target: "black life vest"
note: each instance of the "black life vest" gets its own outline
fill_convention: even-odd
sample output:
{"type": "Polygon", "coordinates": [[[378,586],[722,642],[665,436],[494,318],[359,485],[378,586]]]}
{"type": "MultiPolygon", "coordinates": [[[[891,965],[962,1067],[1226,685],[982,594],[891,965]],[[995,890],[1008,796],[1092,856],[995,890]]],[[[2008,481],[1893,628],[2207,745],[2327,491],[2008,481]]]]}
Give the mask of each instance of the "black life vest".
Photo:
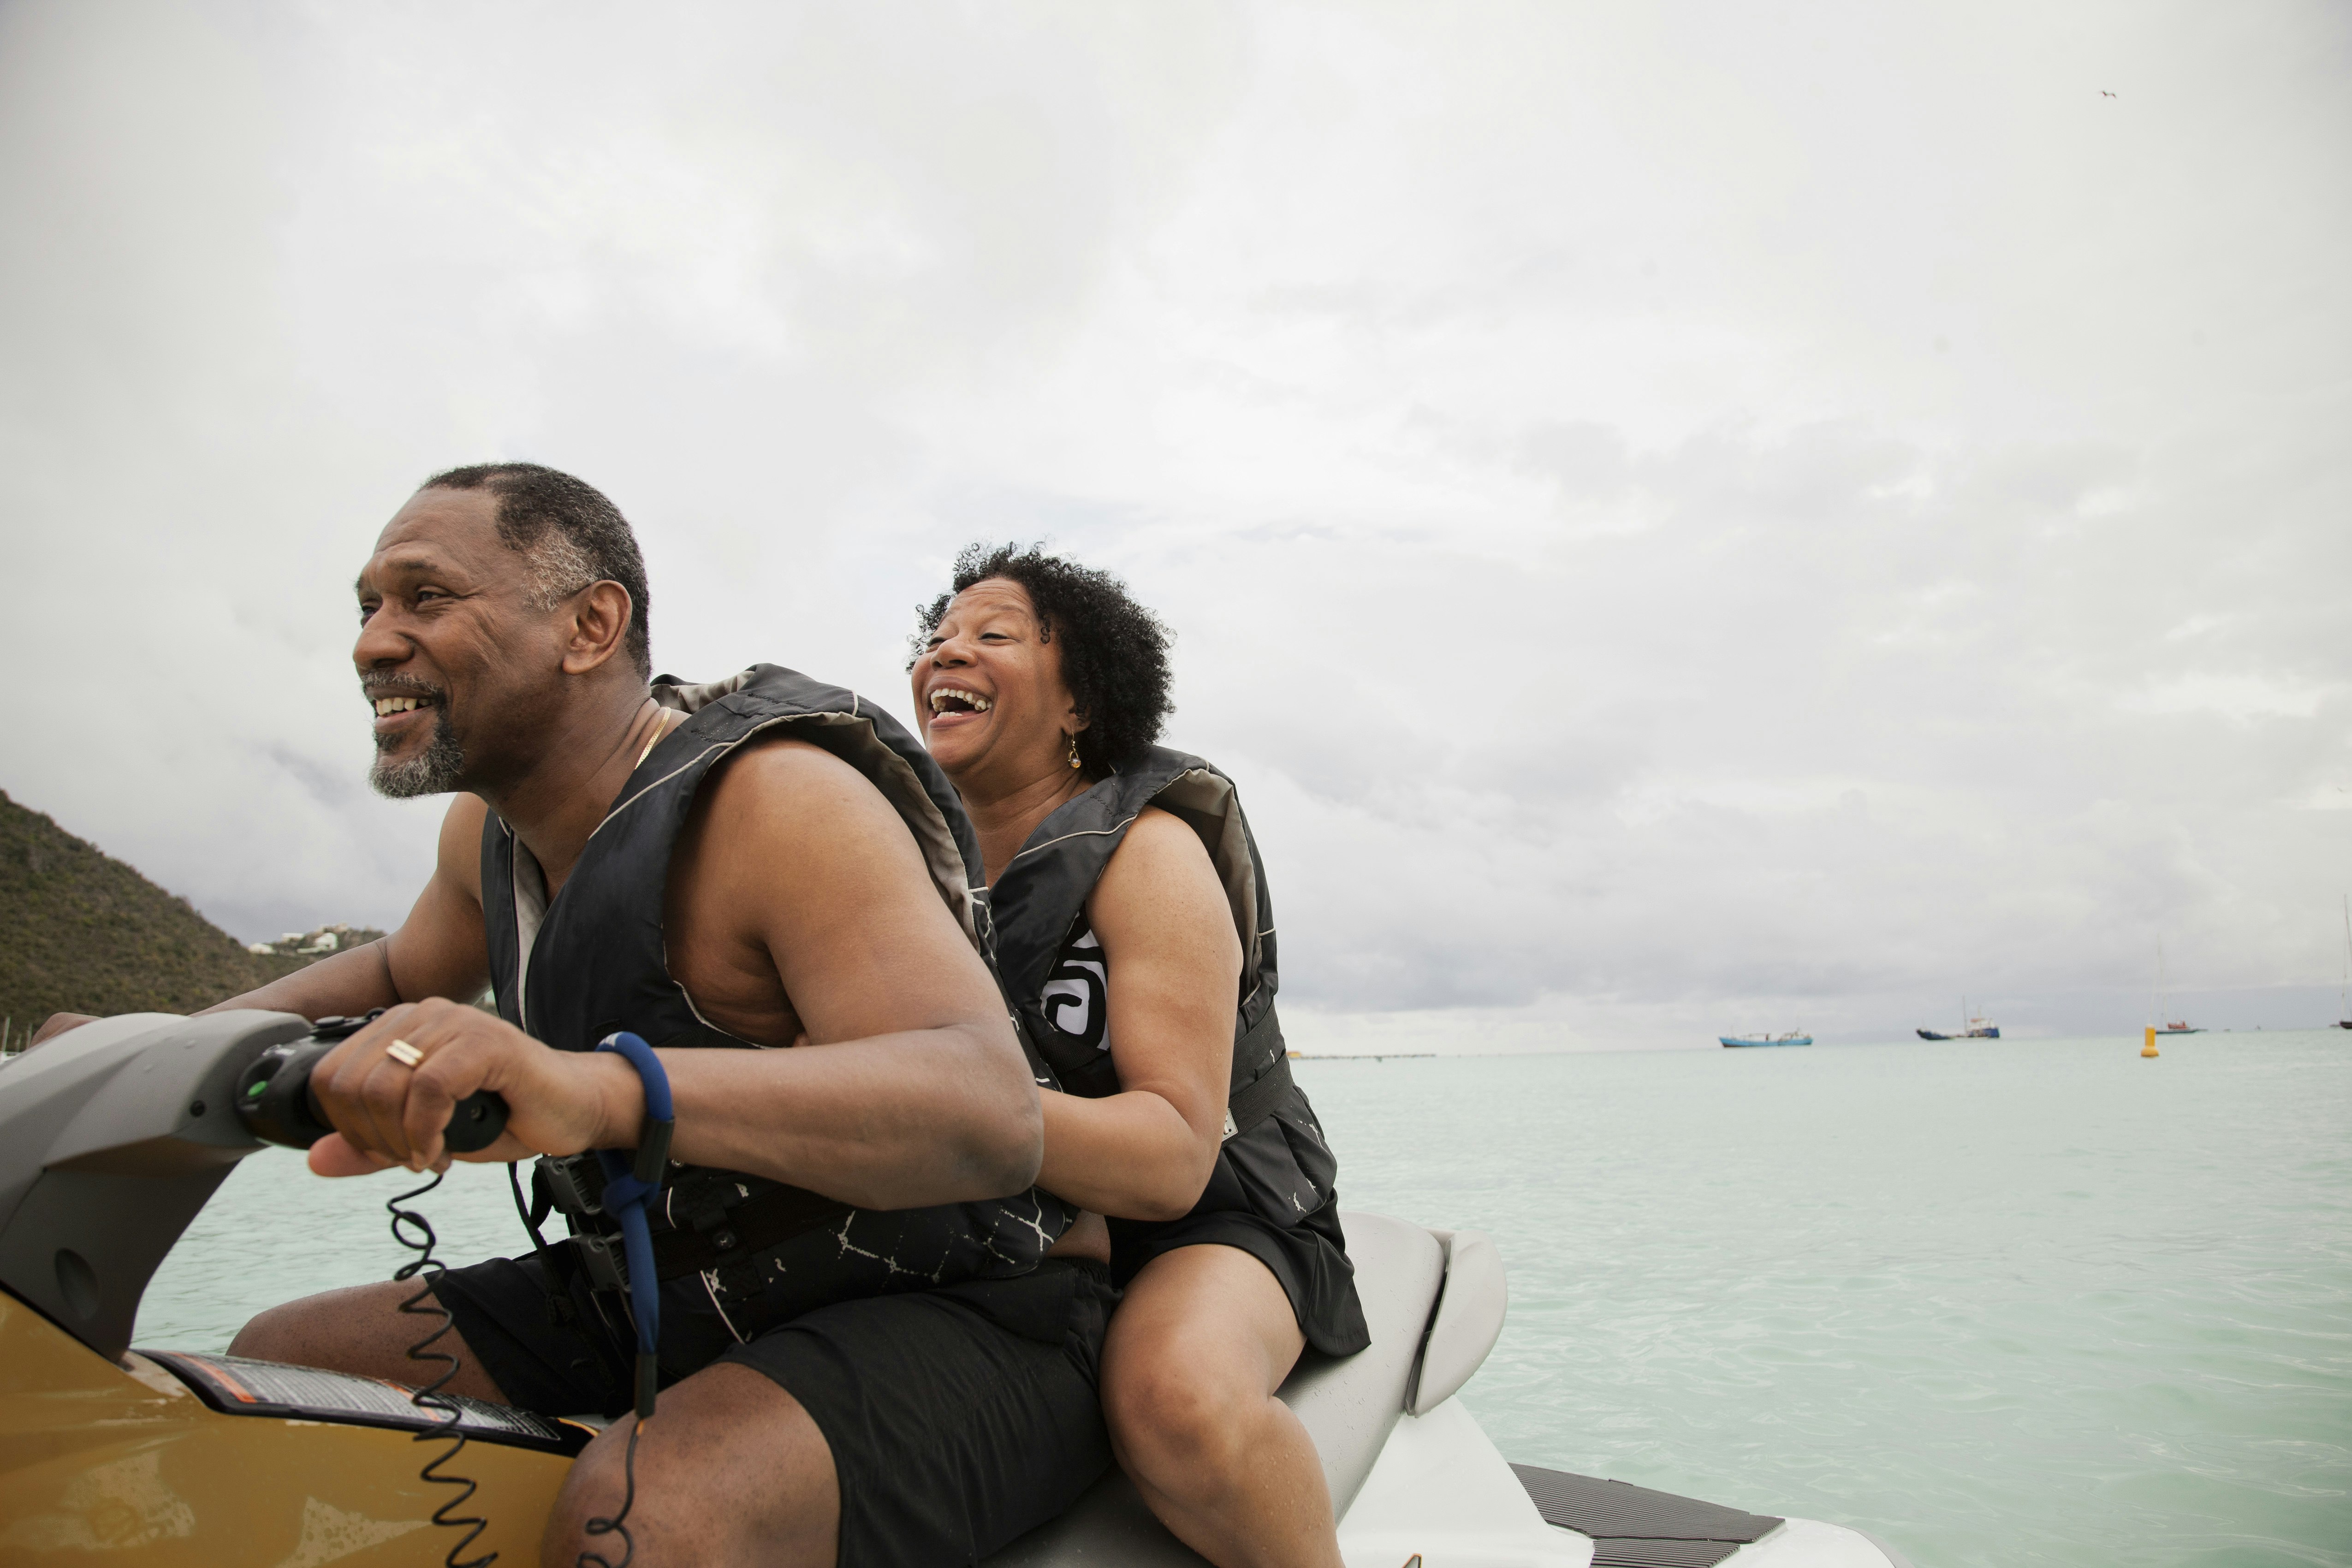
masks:
{"type": "Polygon", "coordinates": [[[1065,942],[1083,918],[1085,902],[1138,815],[1153,805],[1184,820],[1199,835],[1225,889],[1243,951],[1229,1096],[1228,1136],[1244,1130],[1291,1093],[1286,1049],[1274,1004],[1278,983],[1276,935],[1263,862],[1231,780],[1200,757],[1154,746],[1046,816],[988,891],[1000,973],[1034,1053],[1043,1058],[1066,1091],[1087,1097],[1110,1096],[1120,1088],[1108,1051],[1079,1044],[1052,1025],[1046,991],[1065,942]]]}
{"type": "MultiPolygon", "coordinates": [[[[753,739],[785,735],[818,745],[857,769],[897,810],[919,845],[941,899],[983,956],[987,951],[987,905],[972,892],[981,877],[978,844],[953,789],[922,746],[888,715],[848,691],[768,664],[719,682],[695,687],[665,677],[652,688],[656,701],[690,715],[640,762],[551,905],[538,865],[495,812],[486,820],[482,849],[482,900],[491,974],[500,1016],[554,1048],[585,1051],[614,1030],[630,1029],[657,1047],[761,1048],[707,1021],[667,968],[663,926],[672,849],[710,768],[753,739]]],[[[725,1344],[825,1302],[978,1278],[1019,1274],[1035,1266],[1068,1221],[1066,1208],[1036,1192],[1003,1199],[890,1212],[844,1208],[821,1226],[664,1286],[664,1361],[686,1368],[725,1344]],[[715,1321],[671,1328],[673,1313],[715,1321]]],[[[672,1172],[664,1222],[727,1238],[727,1209],[790,1188],[751,1174],[678,1165],[672,1172]]]]}
{"type": "Polygon", "coordinates": [[[1286,1290],[1307,1342],[1328,1355],[1350,1355],[1370,1341],[1337,1209],[1337,1163],[1305,1093],[1293,1080],[1274,1002],[1278,986],[1276,932],[1264,865],[1231,779],[1198,757],[1155,746],[1045,817],[988,892],[1001,974],[1025,1033],[1066,1091],[1097,1098],[1119,1091],[1116,1068],[1097,1019],[1108,995],[1108,973],[1097,951],[1072,945],[1086,927],[1086,901],[1135,819],[1148,805],[1170,811],[1200,836],[1225,891],[1243,953],[1223,1142],[1206,1184],[1187,1215],[1171,1221],[1109,1220],[1113,1269],[1123,1282],[1163,1251],[1203,1242],[1237,1247],[1260,1258],[1286,1290]],[[1055,1025],[1051,1009],[1072,1003],[1073,985],[1085,989],[1089,1023],[1081,1036],[1055,1025]]]}

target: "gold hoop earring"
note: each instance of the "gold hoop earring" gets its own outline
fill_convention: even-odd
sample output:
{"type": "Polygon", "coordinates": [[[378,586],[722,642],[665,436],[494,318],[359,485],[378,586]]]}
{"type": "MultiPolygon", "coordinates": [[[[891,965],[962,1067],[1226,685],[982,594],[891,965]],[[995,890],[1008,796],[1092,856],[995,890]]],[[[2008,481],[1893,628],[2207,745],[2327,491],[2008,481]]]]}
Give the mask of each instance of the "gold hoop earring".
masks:
{"type": "Polygon", "coordinates": [[[1068,764],[1072,770],[1079,770],[1082,766],[1076,738],[1074,732],[1069,736],[1068,764]]]}

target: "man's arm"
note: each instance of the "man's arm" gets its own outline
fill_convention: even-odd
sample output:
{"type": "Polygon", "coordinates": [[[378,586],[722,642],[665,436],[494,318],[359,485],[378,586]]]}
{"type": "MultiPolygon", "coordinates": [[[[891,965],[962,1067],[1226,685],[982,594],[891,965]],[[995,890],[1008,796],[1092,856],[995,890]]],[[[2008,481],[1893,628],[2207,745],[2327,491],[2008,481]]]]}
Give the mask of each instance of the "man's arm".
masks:
{"type": "MultiPolygon", "coordinates": [[[[805,743],[780,742],[741,752],[709,785],[699,824],[682,848],[672,900],[688,900],[692,939],[781,982],[807,1041],[797,1048],[752,1051],[680,1049],[661,1052],[677,1106],[674,1158],[771,1176],[865,1208],[904,1208],[1009,1195],[1034,1181],[1043,1140],[1037,1095],[997,987],[931,883],[918,847],[889,804],[847,764],[805,743]]],[[[313,1168],[339,1175],[398,1163],[418,1168],[444,1158],[439,1137],[455,1100],[483,1088],[502,1093],[512,1110],[507,1137],[467,1159],[496,1160],[635,1145],[644,1117],[641,1086],[626,1062],[612,1055],[552,1050],[486,1014],[436,1003],[395,1009],[321,1063],[312,1084],[341,1136],[313,1150],[313,1168]],[[413,1072],[384,1056],[396,1037],[425,1057],[413,1072]]]]}
{"type": "Polygon", "coordinates": [[[309,1018],[359,1016],[373,1008],[436,997],[470,1001],[488,982],[480,889],[480,845],[487,807],[475,795],[456,795],[440,829],[435,872],[400,927],[379,941],[333,955],[258,988],[202,1010],[207,1013],[247,1008],[292,1013],[309,1018]]]}
{"type": "MultiPolygon", "coordinates": [[[[244,1008],[284,1012],[310,1018],[360,1016],[374,1008],[436,996],[468,1000],[480,993],[488,980],[479,886],[480,839],[487,809],[478,796],[457,795],[441,827],[435,872],[400,928],[379,941],[325,958],[262,986],[200,1010],[204,1014],[244,1008]]],[[[51,1016],[33,1039],[37,1046],[92,1019],[90,1016],[62,1013],[51,1016]]]]}

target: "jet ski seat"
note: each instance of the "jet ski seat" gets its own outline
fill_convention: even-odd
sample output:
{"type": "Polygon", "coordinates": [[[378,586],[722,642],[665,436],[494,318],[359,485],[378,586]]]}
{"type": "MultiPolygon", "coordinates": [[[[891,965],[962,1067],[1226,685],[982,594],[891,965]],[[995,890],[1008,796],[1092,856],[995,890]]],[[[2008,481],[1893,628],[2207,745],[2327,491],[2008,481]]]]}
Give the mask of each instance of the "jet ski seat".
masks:
{"type": "MultiPolygon", "coordinates": [[[[1502,1271],[1490,1242],[1477,1232],[1438,1233],[1374,1214],[1347,1213],[1342,1217],[1370,1338],[1370,1347],[1351,1357],[1331,1358],[1309,1349],[1279,1392],[1317,1443],[1336,1511],[1344,1515],[1402,1413],[1432,1409],[1466,1381],[1499,1333],[1504,1303],[1502,1271]]],[[[1123,1473],[1113,1468],[1066,1512],[987,1560],[987,1568],[1201,1568],[1202,1561],[1160,1526],[1123,1473]]]]}

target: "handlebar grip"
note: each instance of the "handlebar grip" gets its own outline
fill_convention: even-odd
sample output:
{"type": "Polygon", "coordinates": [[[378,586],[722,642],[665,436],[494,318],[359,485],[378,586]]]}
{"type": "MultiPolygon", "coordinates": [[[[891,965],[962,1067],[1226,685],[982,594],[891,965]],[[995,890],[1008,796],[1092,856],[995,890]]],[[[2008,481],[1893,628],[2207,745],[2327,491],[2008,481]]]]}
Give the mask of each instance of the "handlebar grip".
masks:
{"type": "Polygon", "coordinates": [[[472,1152],[488,1147],[503,1135],[509,1118],[509,1106],[502,1097],[494,1091],[482,1090],[458,1100],[443,1134],[448,1151],[458,1153],[472,1152]]]}
{"type": "MultiPolygon", "coordinates": [[[[237,1097],[238,1114],[250,1133],[261,1142],[305,1150],[334,1131],[309,1092],[312,1069],[341,1039],[312,1037],[268,1047],[242,1074],[237,1097]]],[[[450,1152],[474,1152],[492,1144],[504,1133],[510,1111],[501,1095],[485,1089],[457,1102],[443,1137],[450,1152]]]]}
{"type": "Polygon", "coordinates": [[[241,1074],[236,1103],[241,1121],[257,1140],[279,1146],[306,1149],[334,1130],[319,1113],[308,1089],[311,1070],[336,1042],[313,1037],[271,1047],[261,1053],[241,1074]]]}

